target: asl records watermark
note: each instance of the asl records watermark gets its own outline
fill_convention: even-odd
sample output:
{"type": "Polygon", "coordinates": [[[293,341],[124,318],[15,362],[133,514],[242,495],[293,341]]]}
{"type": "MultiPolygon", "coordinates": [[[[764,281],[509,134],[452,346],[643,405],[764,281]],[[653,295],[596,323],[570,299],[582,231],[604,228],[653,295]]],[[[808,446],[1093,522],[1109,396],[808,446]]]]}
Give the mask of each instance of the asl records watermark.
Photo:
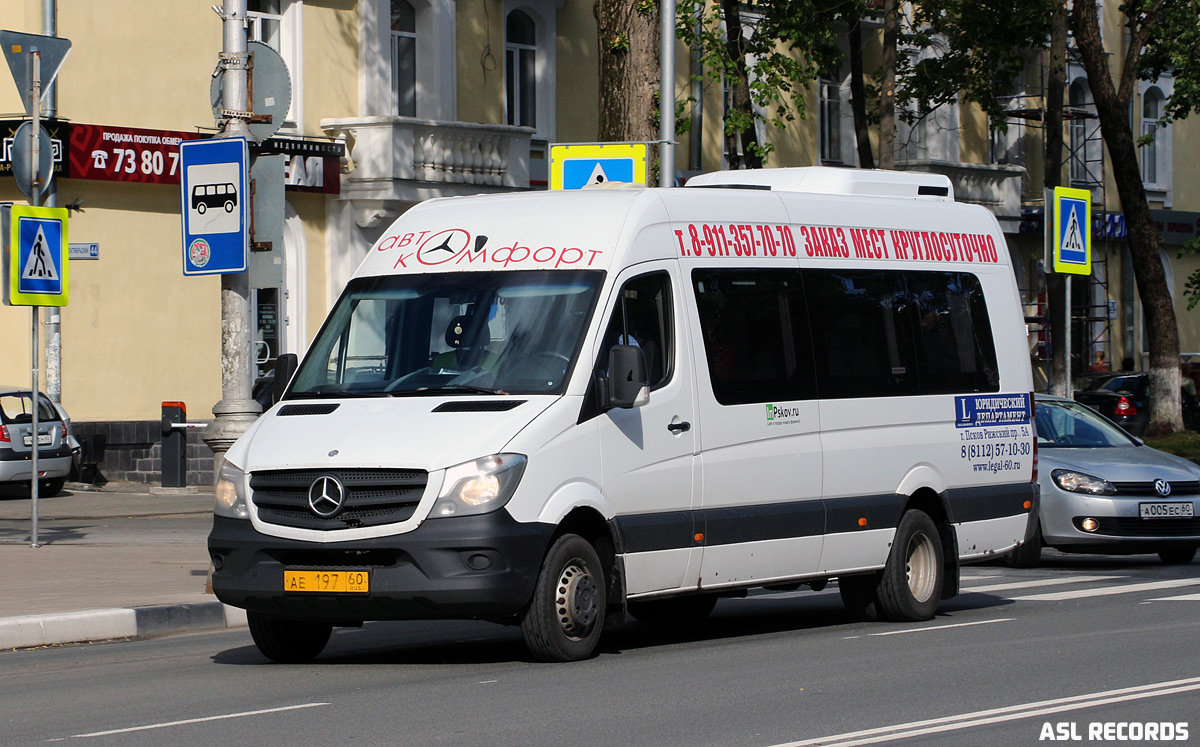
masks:
{"type": "Polygon", "coordinates": [[[1145,743],[1168,742],[1186,742],[1189,738],[1189,722],[1091,722],[1084,724],[1076,722],[1044,722],[1041,727],[1039,741],[1070,742],[1100,742],[1105,743],[1122,742],[1145,743]]]}

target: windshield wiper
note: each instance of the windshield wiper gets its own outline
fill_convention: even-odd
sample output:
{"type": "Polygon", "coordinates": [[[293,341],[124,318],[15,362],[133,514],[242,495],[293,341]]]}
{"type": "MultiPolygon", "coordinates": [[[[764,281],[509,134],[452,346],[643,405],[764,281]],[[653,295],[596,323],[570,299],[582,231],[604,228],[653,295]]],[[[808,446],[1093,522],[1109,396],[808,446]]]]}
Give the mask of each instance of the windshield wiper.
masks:
{"type": "Polygon", "coordinates": [[[408,389],[397,389],[386,393],[391,396],[414,394],[420,395],[435,394],[445,392],[458,392],[508,396],[508,391],[467,384],[446,384],[435,386],[425,386],[408,389]]]}

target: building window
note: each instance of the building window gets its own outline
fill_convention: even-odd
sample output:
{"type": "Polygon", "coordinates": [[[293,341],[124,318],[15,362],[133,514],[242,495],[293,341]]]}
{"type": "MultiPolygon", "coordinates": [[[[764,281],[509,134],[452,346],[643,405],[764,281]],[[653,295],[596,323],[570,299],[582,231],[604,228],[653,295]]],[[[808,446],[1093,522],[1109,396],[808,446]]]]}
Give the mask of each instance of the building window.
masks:
{"type": "Polygon", "coordinates": [[[276,51],[281,51],[281,30],[283,19],[281,0],[248,0],[247,7],[248,39],[266,44],[276,51]]]}
{"type": "Polygon", "coordinates": [[[506,124],[536,128],[536,93],[537,81],[536,66],[537,36],[535,22],[524,11],[514,10],[508,14],[506,21],[505,46],[506,124]]]}
{"type": "Polygon", "coordinates": [[[1159,176],[1160,140],[1164,138],[1166,132],[1165,127],[1159,127],[1157,120],[1162,116],[1164,99],[1160,90],[1154,86],[1145,91],[1143,98],[1141,129],[1141,135],[1150,139],[1147,143],[1141,147],[1142,180],[1146,185],[1157,185],[1160,181],[1159,176]]]}
{"type": "Polygon", "coordinates": [[[390,54],[392,77],[392,90],[394,101],[394,114],[401,116],[416,116],[417,69],[416,58],[416,13],[414,7],[406,0],[390,0],[390,54]]]}
{"type": "Polygon", "coordinates": [[[823,163],[843,164],[841,130],[842,124],[841,103],[841,91],[838,83],[831,81],[821,81],[819,85],[819,138],[820,158],[823,163]]]}

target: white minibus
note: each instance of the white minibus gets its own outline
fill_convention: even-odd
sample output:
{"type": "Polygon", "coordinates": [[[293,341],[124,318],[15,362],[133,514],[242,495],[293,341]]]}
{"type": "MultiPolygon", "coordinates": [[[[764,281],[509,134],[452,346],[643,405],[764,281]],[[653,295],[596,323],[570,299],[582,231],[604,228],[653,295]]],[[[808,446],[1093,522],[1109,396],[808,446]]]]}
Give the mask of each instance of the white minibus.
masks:
{"type": "Polygon", "coordinates": [[[247,611],[250,630],[262,654],[281,663],[312,659],[322,651],[333,628],[377,620],[480,619],[518,625],[534,658],[561,662],[592,656],[602,631],[627,619],[679,625],[706,617],[718,598],[757,589],[823,588],[833,578],[852,617],[901,621],[926,621],[958,588],[960,564],[1005,554],[1029,537],[1038,499],[1029,356],[1018,293],[1003,234],[986,208],[955,203],[948,178],[931,174],[811,168],[724,172],[697,177],[686,187],[593,189],[427,200],[403,214],[371,248],[330,313],[281,398],[230,449],[219,473],[214,525],[208,541],[217,598],[247,611]]]}

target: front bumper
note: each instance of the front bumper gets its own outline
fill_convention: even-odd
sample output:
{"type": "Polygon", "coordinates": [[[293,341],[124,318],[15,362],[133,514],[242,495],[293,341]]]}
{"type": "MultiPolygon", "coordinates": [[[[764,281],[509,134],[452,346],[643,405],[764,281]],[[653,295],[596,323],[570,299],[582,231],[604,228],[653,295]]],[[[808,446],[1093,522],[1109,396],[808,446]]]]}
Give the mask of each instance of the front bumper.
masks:
{"type": "Polygon", "coordinates": [[[208,544],[214,568],[212,579],[213,591],[222,602],[262,614],[335,623],[411,619],[482,619],[513,622],[529,603],[554,526],[516,523],[505,510],[483,515],[427,520],[412,532],[373,539],[344,542],[317,543],[278,538],[259,533],[248,520],[215,517],[208,544]],[[284,568],[291,570],[367,570],[370,575],[368,593],[284,592],[284,568]]]}
{"type": "Polygon", "coordinates": [[[1200,546],[1200,499],[1195,496],[1160,498],[1144,496],[1117,498],[1070,493],[1055,488],[1049,497],[1044,487],[1040,515],[1042,532],[1045,544],[1067,552],[1099,552],[1125,554],[1152,552],[1172,546],[1200,546]],[[1193,518],[1164,518],[1144,519],[1139,516],[1139,503],[1193,503],[1193,518]],[[1088,517],[1096,519],[1100,527],[1094,532],[1083,531],[1079,522],[1088,517]]]}

